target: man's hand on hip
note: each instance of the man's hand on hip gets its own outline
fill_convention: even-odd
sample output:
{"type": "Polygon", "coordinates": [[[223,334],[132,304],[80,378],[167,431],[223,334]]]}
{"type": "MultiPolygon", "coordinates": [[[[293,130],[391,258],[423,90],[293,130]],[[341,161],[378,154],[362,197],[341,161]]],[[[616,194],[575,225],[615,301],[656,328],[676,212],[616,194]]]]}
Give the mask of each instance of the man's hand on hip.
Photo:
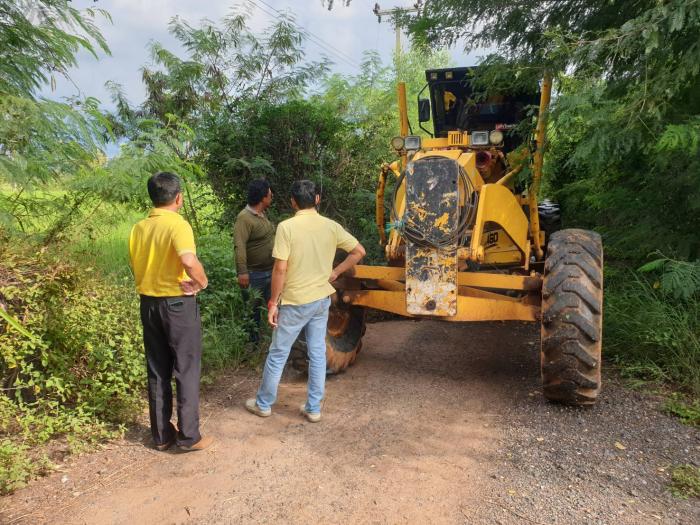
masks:
{"type": "Polygon", "coordinates": [[[278,312],[279,312],[277,304],[268,304],[268,322],[272,328],[276,328],[278,324],[278,312]]]}
{"type": "Polygon", "coordinates": [[[243,274],[239,274],[238,277],[238,283],[241,288],[248,288],[249,286],[250,280],[248,272],[243,274]]]}
{"type": "Polygon", "coordinates": [[[184,295],[189,296],[196,295],[200,288],[194,281],[190,280],[180,281],[180,287],[184,295]]]}

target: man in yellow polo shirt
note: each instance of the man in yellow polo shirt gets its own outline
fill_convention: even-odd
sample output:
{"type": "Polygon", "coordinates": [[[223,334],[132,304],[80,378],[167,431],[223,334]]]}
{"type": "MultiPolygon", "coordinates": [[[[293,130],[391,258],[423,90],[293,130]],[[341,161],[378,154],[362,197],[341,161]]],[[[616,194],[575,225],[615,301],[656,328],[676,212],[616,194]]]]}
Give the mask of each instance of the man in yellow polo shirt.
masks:
{"type": "Polygon", "coordinates": [[[203,268],[197,257],[192,228],[178,213],[183,204],[180,179],[172,173],[162,172],[150,177],[147,184],[148,192],[154,206],[148,216],[133,227],[129,239],[130,261],[141,302],[140,308],[147,365],[150,425],[156,450],[167,450],[175,443],[183,450],[202,450],[214,442],[210,436],[202,437],[199,428],[199,389],[201,366],[201,325],[198,306],[194,295],[207,286],[208,281],[203,268]],[[178,424],[177,432],[172,423],[172,397],[171,380],[174,374],[176,384],[178,424]]]}
{"type": "Polygon", "coordinates": [[[302,330],[305,330],[309,361],[307,400],[301,407],[302,414],[311,422],[319,422],[321,417],[320,404],[324,394],[326,367],[326,346],[325,342],[330,296],[336,291],[331,284],[337,277],[357,264],[365,254],[365,250],[357,240],[337,223],[317,213],[316,208],[320,199],[312,181],[302,180],[293,183],[291,204],[296,211],[295,216],[282,222],[278,226],[272,255],[275,260],[272,276],[271,298],[268,304],[268,321],[274,329],[272,340],[264,368],[262,382],[255,398],[248,399],[245,404],[247,410],[261,417],[271,416],[271,406],[276,400],[278,384],[292,345],[302,330]],[[333,268],[334,257],[337,249],[345,250],[349,254],[342,263],[333,268]]]}

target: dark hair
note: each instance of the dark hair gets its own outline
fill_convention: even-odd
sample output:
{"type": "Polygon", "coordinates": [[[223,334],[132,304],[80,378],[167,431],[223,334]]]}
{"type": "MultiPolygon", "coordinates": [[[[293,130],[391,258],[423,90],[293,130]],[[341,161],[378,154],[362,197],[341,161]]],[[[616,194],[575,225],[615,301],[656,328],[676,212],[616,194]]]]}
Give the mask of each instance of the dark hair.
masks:
{"type": "Polygon", "coordinates": [[[263,179],[259,179],[251,181],[248,185],[247,192],[247,201],[248,205],[253,206],[258,204],[267,196],[270,189],[269,181],[263,179]]]}
{"type": "Polygon", "coordinates": [[[312,208],[315,204],[315,198],[317,194],[314,182],[307,180],[297,180],[292,184],[291,191],[292,197],[300,209],[305,209],[312,208]]]}
{"type": "Polygon", "coordinates": [[[164,206],[172,203],[181,191],[181,186],[179,177],[173,173],[167,172],[159,172],[149,177],[147,184],[148,193],[154,206],[164,206]]]}

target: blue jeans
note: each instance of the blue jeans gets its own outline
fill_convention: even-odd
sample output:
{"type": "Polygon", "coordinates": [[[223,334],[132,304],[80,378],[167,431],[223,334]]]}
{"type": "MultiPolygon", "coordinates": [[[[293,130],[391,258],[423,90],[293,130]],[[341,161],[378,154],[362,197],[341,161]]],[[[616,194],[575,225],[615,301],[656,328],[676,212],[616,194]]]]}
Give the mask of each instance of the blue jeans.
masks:
{"type": "Polygon", "coordinates": [[[330,296],[304,305],[280,305],[278,316],[278,326],[273,330],[272,340],[264,368],[262,381],[255,400],[260,409],[267,410],[276,401],[278,385],[292,346],[303,328],[305,332],[309,360],[306,411],[313,414],[320,413],[320,404],[323,399],[326,373],[326,345],[325,341],[329,308],[331,302],[330,296]]]}

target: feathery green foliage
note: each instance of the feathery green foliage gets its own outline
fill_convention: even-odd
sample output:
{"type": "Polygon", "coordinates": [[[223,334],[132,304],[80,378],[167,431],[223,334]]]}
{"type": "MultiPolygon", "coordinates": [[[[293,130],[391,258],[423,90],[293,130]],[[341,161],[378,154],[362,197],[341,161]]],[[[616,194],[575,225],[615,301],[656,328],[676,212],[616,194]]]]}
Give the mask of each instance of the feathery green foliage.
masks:
{"type": "Polygon", "coordinates": [[[100,9],[91,9],[79,10],[72,6],[70,0],[0,0],[0,96],[9,95],[32,97],[36,91],[48,82],[54,83],[54,73],[67,76],[68,69],[76,65],[76,55],[78,51],[85,50],[97,56],[98,51],[110,53],[106,43],[94,20],[100,15],[110,20],[107,12],[100,9]]]}

